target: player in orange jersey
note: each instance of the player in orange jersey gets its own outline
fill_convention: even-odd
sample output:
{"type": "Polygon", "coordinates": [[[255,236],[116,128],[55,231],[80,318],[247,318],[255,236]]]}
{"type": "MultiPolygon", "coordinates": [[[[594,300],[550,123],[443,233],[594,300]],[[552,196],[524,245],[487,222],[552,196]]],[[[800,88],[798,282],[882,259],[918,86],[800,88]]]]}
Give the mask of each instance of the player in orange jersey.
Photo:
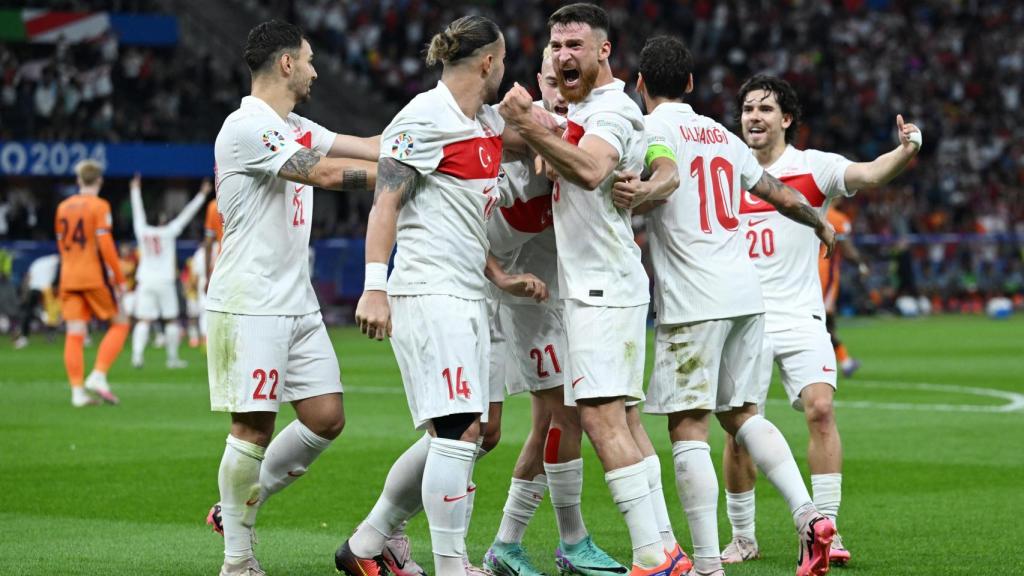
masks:
{"type": "Polygon", "coordinates": [[[79,407],[98,403],[87,391],[112,404],[117,404],[120,400],[110,391],[106,376],[121,350],[129,330],[126,316],[119,310],[118,298],[126,286],[112,232],[112,221],[109,203],[97,197],[103,184],[103,167],[95,161],[85,160],[75,166],[79,193],[61,202],[57,209],[55,219],[56,238],[61,260],[60,288],[63,313],[66,323],[65,364],[72,391],[72,406],[79,407]],[[100,345],[93,371],[84,380],[84,342],[88,323],[93,317],[110,322],[110,326],[100,345]],[[113,276],[114,286],[111,286],[108,270],[113,276]]]}
{"type": "Polygon", "coordinates": [[[846,257],[857,266],[862,278],[866,277],[870,270],[851,240],[852,227],[849,218],[832,204],[827,211],[827,219],[834,226],[836,233],[838,249],[829,260],[823,257],[824,251],[819,256],[819,273],[826,313],[826,328],[830,335],[836,358],[845,377],[850,377],[859,368],[860,362],[850,356],[845,346],[837,337],[834,317],[839,288],[841,258],[846,257]]]}

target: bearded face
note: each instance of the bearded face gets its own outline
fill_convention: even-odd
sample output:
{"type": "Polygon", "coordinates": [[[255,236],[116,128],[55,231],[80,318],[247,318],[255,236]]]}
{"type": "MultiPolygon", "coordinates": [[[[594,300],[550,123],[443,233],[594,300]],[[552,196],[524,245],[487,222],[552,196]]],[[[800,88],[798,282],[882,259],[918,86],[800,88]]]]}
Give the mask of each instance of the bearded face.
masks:
{"type": "Polygon", "coordinates": [[[599,56],[603,40],[603,34],[590,28],[587,24],[571,23],[552,27],[550,44],[552,51],[551,59],[560,94],[569,102],[577,103],[585,99],[593,89],[596,84],[600,69],[599,56]]]}

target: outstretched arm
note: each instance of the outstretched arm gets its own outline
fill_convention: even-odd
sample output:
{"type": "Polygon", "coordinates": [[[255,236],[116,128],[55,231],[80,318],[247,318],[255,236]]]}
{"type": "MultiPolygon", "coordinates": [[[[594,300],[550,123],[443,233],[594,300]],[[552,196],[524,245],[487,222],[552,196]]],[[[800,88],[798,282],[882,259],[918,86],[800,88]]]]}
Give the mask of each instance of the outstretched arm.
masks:
{"type": "Polygon", "coordinates": [[[373,188],[376,178],[376,169],[371,162],[346,158],[329,158],[313,150],[300,147],[278,171],[278,177],[289,181],[333,190],[354,191],[365,191],[373,188]]]}
{"type": "Polygon", "coordinates": [[[196,195],[185,207],[180,214],[176,217],[168,224],[168,228],[173,232],[174,236],[179,236],[188,224],[205,204],[208,195],[213,188],[210,180],[206,177],[201,184],[200,189],[196,195]]]}
{"type": "Polygon", "coordinates": [[[835,245],[835,235],[833,227],[826,221],[820,213],[811,206],[803,195],[765,171],[761,178],[750,192],[774,206],[781,213],[792,220],[810,227],[814,228],[816,234],[826,246],[826,257],[830,257],[835,245]]]}
{"type": "Polygon", "coordinates": [[[372,162],[377,160],[380,149],[380,135],[365,138],[341,134],[337,134],[327,155],[330,158],[347,158],[358,159],[372,162]]]}
{"type": "Polygon", "coordinates": [[[886,184],[899,175],[916,155],[922,143],[921,130],[916,125],[904,122],[902,115],[897,115],[897,128],[900,144],[893,150],[879,156],[874,161],[849,164],[843,176],[847,190],[858,190],[874,188],[886,184]]]}
{"type": "Polygon", "coordinates": [[[141,237],[142,231],[147,225],[145,212],[141,192],[141,177],[139,173],[135,173],[130,183],[130,199],[132,211],[133,223],[133,229],[137,238],[141,237]]]}
{"type": "Polygon", "coordinates": [[[381,340],[391,334],[390,312],[386,289],[386,277],[388,262],[396,240],[398,214],[405,201],[415,189],[417,174],[415,169],[388,157],[380,159],[379,174],[374,195],[374,202],[368,218],[365,256],[367,276],[363,294],[357,304],[356,321],[362,332],[371,338],[381,340]]]}

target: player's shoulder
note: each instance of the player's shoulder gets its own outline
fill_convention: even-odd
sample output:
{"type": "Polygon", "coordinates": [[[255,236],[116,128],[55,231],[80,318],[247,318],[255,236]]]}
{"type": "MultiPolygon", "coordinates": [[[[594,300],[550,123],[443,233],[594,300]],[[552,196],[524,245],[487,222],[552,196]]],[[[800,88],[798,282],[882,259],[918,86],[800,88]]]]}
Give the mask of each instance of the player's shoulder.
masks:
{"type": "Polygon", "coordinates": [[[619,115],[627,119],[639,129],[643,129],[644,116],[638,104],[626,94],[623,88],[624,84],[620,80],[616,80],[611,84],[596,88],[592,94],[580,104],[570,108],[570,116],[585,120],[591,116],[613,114],[619,115]]]}
{"type": "Polygon", "coordinates": [[[802,150],[793,148],[796,153],[809,167],[814,168],[824,167],[836,164],[845,164],[853,162],[839,153],[830,152],[814,149],[806,149],[802,150]]]}

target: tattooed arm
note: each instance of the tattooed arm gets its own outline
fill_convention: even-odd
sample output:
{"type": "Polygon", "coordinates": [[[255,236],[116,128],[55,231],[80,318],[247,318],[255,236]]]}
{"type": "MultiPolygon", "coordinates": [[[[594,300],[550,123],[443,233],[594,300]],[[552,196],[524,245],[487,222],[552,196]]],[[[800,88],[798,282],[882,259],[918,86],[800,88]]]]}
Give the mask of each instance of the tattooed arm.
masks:
{"type": "Polygon", "coordinates": [[[280,178],[293,182],[315,186],[320,188],[349,191],[368,191],[374,187],[376,179],[376,164],[372,162],[342,158],[328,158],[316,151],[306,148],[301,148],[277,171],[280,178]]]}
{"type": "Polygon", "coordinates": [[[803,195],[765,171],[762,177],[750,192],[769,203],[785,216],[794,221],[813,228],[818,237],[826,247],[826,257],[830,257],[835,245],[835,233],[833,228],[818,211],[811,206],[803,195]]]}
{"type": "MultiPolygon", "coordinates": [[[[367,226],[365,260],[367,264],[387,265],[395,244],[398,214],[402,206],[415,190],[417,175],[416,170],[391,158],[381,158],[379,166],[379,177],[376,182],[373,205],[369,215],[367,226]]],[[[356,314],[356,321],[362,332],[371,338],[379,340],[391,335],[390,309],[385,291],[375,289],[364,291],[357,305],[356,314]]]]}

